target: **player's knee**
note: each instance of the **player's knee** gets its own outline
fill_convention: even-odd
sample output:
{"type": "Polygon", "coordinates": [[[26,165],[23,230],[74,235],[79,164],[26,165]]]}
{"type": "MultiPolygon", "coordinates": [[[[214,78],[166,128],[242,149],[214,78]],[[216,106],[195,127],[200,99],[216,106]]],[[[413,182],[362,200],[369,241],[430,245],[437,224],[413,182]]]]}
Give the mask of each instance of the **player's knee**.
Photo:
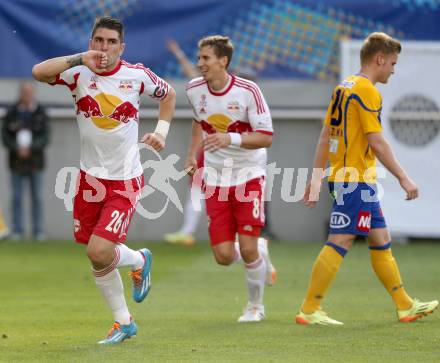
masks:
{"type": "Polygon", "coordinates": [[[256,246],[251,245],[249,246],[240,246],[240,252],[243,259],[246,263],[250,263],[254,261],[259,257],[258,250],[256,247],[256,246]]]}
{"type": "Polygon", "coordinates": [[[342,241],[341,246],[347,250],[351,248],[353,244],[353,239],[350,240],[342,241]]]}
{"type": "Polygon", "coordinates": [[[348,250],[352,247],[353,243],[353,240],[351,239],[346,239],[348,240],[343,240],[339,241],[336,243],[335,244],[347,250],[348,250]]]}
{"type": "Polygon", "coordinates": [[[109,265],[112,261],[114,256],[112,256],[104,249],[98,247],[100,246],[96,246],[89,248],[88,246],[87,251],[87,255],[93,266],[105,266],[109,265]]]}
{"type": "Polygon", "coordinates": [[[89,259],[92,263],[92,264],[99,263],[100,261],[100,257],[98,252],[97,249],[88,248],[87,251],[87,255],[89,259]]]}
{"type": "Polygon", "coordinates": [[[328,238],[328,241],[347,250],[351,248],[356,237],[355,235],[345,235],[341,234],[335,235],[330,234],[328,238]]]}
{"type": "Polygon", "coordinates": [[[216,258],[217,265],[218,264],[224,266],[229,266],[232,262],[226,259],[220,258],[216,258]]]}
{"type": "Polygon", "coordinates": [[[217,263],[217,264],[221,265],[226,266],[230,265],[233,261],[233,256],[231,256],[224,254],[216,253],[215,255],[215,259],[217,263]]]}

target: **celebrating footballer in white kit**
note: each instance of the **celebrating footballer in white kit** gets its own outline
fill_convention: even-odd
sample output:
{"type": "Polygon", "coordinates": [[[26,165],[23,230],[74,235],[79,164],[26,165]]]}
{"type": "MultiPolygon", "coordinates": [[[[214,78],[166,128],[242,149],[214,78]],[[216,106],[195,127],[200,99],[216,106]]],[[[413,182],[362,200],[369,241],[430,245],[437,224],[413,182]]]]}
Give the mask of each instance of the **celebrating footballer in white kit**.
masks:
{"type": "Polygon", "coordinates": [[[225,265],[244,259],[248,291],[248,303],[243,314],[238,322],[261,321],[265,316],[263,301],[264,286],[267,275],[272,282],[275,271],[270,262],[266,240],[259,238],[261,230],[264,225],[264,207],[263,200],[266,165],[266,148],[271,145],[273,132],[271,116],[265,100],[259,88],[254,82],[230,74],[226,71],[232,58],[233,46],[229,38],[217,35],[204,38],[199,41],[198,66],[203,76],[191,81],[187,87],[187,95],[194,112],[192,138],[188,153],[187,166],[193,174],[197,171],[196,150],[202,142],[204,153],[204,180],[210,239],[214,255],[218,264],[225,265]],[[236,234],[238,234],[238,244],[234,243],[236,234]]]}
{"type": "Polygon", "coordinates": [[[136,252],[125,245],[126,236],[143,186],[143,171],[140,160],[138,142],[140,95],[144,93],[159,101],[159,119],[155,132],[144,135],[141,141],[157,150],[163,149],[175,104],[175,92],[169,85],[141,64],[132,65],[120,59],[125,48],[123,24],[120,20],[104,16],[95,22],[87,52],[65,57],[52,58],[34,66],[33,75],[39,81],[68,87],[73,97],[81,141],[81,168],[74,204],[74,233],[76,241],[87,245],[87,251],[96,285],[101,291],[113,315],[114,324],[109,333],[99,344],[114,344],[119,343],[137,334],[137,326],[129,311],[125,300],[122,281],[118,268],[127,266],[131,268],[130,275],[133,281],[133,299],[137,302],[142,302],[148,294],[151,284],[150,275],[152,260],[152,253],[146,247],[136,252]]]}

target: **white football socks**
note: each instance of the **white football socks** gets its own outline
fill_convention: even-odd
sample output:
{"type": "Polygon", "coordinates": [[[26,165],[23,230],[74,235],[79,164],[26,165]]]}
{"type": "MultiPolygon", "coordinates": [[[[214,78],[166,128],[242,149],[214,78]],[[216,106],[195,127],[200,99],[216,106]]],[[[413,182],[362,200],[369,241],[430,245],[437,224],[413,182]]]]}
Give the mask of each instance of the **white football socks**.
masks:
{"type": "MultiPolygon", "coordinates": [[[[266,259],[266,258],[268,254],[267,240],[261,237],[258,238],[258,243],[257,247],[258,249],[259,255],[266,259]]],[[[242,261],[242,258],[240,250],[239,242],[235,241],[234,244],[235,254],[234,263],[242,261]]]]}
{"type": "Polygon", "coordinates": [[[191,194],[190,192],[184,207],[183,218],[183,223],[182,227],[180,231],[185,234],[194,235],[196,230],[202,213],[205,205],[204,203],[201,203],[201,210],[196,210],[192,201],[191,194]]]}
{"type": "Polygon", "coordinates": [[[100,274],[101,271],[97,271],[92,268],[93,273],[96,284],[100,290],[109,307],[113,314],[114,320],[122,325],[126,325],[130,324],[130,314],[125,300],[123,284],[118,270],[114,269],[103,275],[100,274]]]}
{"type": "Polygon", "coordinates": [[[266,265],[264,259],[260,256],[258,259],[251,263],[245,265],[245,272],[248,290],[248,301],[253,304],[262,304],[263,302],[264,289],[265,285],[266,271],[266,265]]]}
{"type": "Polygon", "coordinates": [[[258,247],[259,255],[263,257],[264,259],[268,254],[268,250],[267,241],[265,238],[261,237],[259,237],[258,240],[258,247]]]}
{"type": "Polygon", "coordinates": [[[117,243],[115,250],[116,255],[115,260],[117,260],[116,268],[129,266],[134,271],[142,267],[145,261],[143,255],[139,251],[133,250],[123,244],[117,243]]]}

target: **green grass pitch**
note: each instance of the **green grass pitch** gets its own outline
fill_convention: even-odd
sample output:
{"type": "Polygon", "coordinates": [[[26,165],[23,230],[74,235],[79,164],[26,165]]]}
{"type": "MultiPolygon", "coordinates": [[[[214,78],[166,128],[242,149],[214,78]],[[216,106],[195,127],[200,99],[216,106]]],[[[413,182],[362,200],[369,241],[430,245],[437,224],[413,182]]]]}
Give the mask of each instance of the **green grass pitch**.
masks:
{"type": "MultiPolygon", "coordinates": [[[[59,242],[35,243],[19,243],[5,242],[0,245],[0,362],[7,362],[316,362],[438,362],[440,358],[440,311],[415,323],[407,324],[398,323],[392,301],[374,275],[370,266],[368,250],[364,243],[357,243],[347,255],[335,282],[326,297],[323,307],[333,317],[346,323],[343,327],[305,327],[294,324],[294,317],[305,293],[312,264],[321,247],[320,244],[271,243],[271,255],[279,273],[278,284],[266,289],[265,303],[267,318],[263,323],[239,325],[236,321],[246,302],[245,284],[242,266],[237,264],[228,268],[216,265],[207,244],[200,244],[192,248],[165,245],[160,243],[129,243],[133,248],[150,247],[154,256],[152,277],[153,285],[149,296],[141,305],[131,301],[131,287],[125,270],[121,271],[125,282],[127,302],[139,328],[138,336],[117,346],[99,346],[95,343],[104,337],[112,323],[111,315],[93,281],[83,246],[59,242]]],[[[397,245],[393,247],[408,293],[425,301],[440,298],[439,269],[440,243],[414,243],[406,246],[397,245]]]]}

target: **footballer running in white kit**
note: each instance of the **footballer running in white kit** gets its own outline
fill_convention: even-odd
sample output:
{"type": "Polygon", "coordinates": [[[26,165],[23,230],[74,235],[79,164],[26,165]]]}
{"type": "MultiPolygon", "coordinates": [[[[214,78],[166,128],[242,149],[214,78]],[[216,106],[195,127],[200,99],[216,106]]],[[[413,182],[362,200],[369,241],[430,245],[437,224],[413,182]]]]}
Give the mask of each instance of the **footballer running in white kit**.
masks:
{"type": "Polygon", "coordinates": [[[253,82],[228,73],[227,69],[233,53],[233,47],[228,37],[212,36],[199,40],[199,49],[198,66],[203,76],[192,80],[187,87],[187,96],[194,112],[192,139],[188,154],[187,166],[193,173],[197,172],[195,152],[201,143],[204,151],[204,183],[211,245],[217,264],[228,265],[243,259],[247,278],[248,300],[244,314],[239,318],[239,322],[261,321],[265,317],[263,302],[264,285],[270,262],[266,242],[259,238],[264,222],[264,207],[263,200],[266,165],[266,148],[271,145],[273,132],[271,116],[266,102],[258,86],[253,82]],[[234,243],[238,233],[238,244],[234,243]]]}

